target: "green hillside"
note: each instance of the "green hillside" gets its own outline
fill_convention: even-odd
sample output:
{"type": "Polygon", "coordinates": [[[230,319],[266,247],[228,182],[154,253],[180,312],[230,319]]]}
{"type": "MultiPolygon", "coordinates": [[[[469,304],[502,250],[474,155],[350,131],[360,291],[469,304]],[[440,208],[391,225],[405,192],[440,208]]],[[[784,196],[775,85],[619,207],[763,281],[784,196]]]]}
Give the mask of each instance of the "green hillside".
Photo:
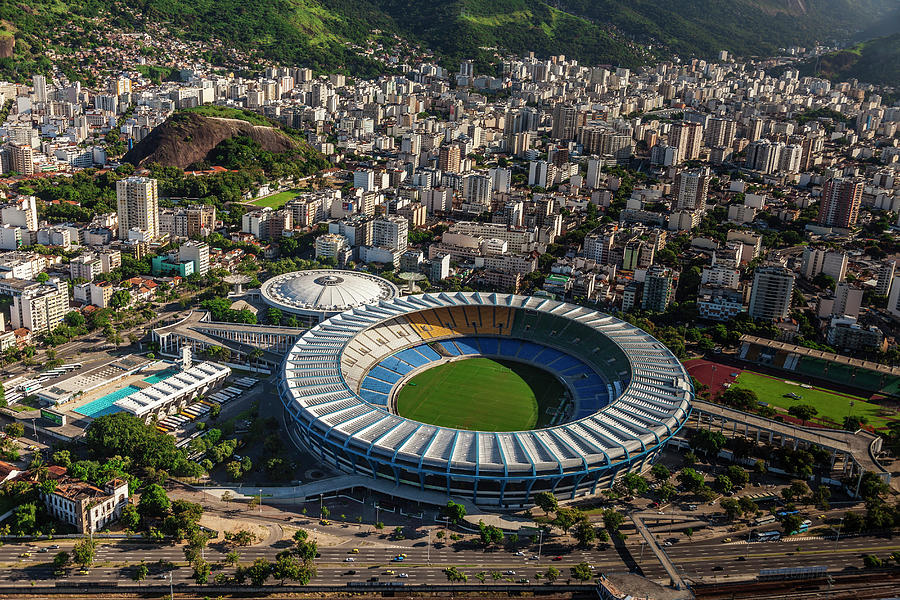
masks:
{"type": "MultiPolygon", "coordinates": [[[[483,70],[492,59],[492,48],[515,52],[534,51],[542,57],[560,53],[583,62],[635,66],[674,55],[709,57],[722,48],[739,55],[766,55],[785,45],[851,40],[856,33],[872,28],[896,11],[896,0],[580,0],[288,0],[85,0],[8,0],[0,3],[0,38],[15,37],[14,56],[0,59],[0,78],[23,80],[36,71],[47,71],[51,63],[44,55],[49,48],[68,56],[76,49],[89,49],[101,43],[99,32],[109,30],[142,31],[155,24],[164,24],[174,36],[188,40],[218,40],[251,56],[251,62],[267,60],[365,76],[384,71],[383,66],[356,53],[349,45],[370,39],[376,30],[418,41],[436,51],[446,66],[453,67],[461,58],[475,58],[483,70]]],[[[226,64],[225,58],[215,49],[206,56],[214,64],[226,64]]],[[[64,58],[61,66],[75,74],[80,64],[64,58]]]]}
{"type": "Polygon", "coordinates": [[[865,83],[884,85],[900,86],[900,33],[878,38],[857,44],[847,49],[824,55],[815,60],[802,63],[799,67],[800,75],[815,75],[837,81],[844,81],[855,78],[865,83]]]}

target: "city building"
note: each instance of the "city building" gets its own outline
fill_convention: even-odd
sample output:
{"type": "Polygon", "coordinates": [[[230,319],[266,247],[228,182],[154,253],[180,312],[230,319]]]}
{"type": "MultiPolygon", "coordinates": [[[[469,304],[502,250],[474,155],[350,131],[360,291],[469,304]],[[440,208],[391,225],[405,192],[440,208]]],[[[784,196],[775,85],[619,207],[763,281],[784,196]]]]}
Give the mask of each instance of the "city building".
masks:
{"type": "Polygon", "coordinates": [[[776,265],[758,267],[755,272],[750,296],[749,313],[752,318],[772,321],[787,318],[790,312],[792,298],[795,280],[795,273],[782,266],[776,265]]]}
{"type": "Polygon", "coordinates": [[[644,281],[641,308],[646,311],[659,312],[664,312],[674,298],[675,283],[675,278],[672,269],[661,265],[654,264],[647,270],[644,281]]]}
{"type": "Polygon", "coordinates": [[[159,225],[158,188],[156,179],[144,177],[129,177],[116,182],[117,200],[118,226],[119,239],[128,239],[130,230],[136,229],[146,234],[151,240],[159,237],[160,232],[159,225]]]}
{"type": "Polygon", "coordinates": [[[51,480],[56,484],[51,491],[41,491],[46,509],[51,516],[74,527],[79,533],[86,535],[101,532],[120,517],[129,500],[129,490],[128,481],[121,479],[113,479],[105,483],[102,488],[64,474],[51,480]]]}
{"type": "Polygon", "coordinates": [[[63,321],[65,315],[69,310],[69,291],[66,283],[52,278],[47,284],[29,285],[18,294],[13,294],[13,303],[11,307],[11,321],[14,329],[25,328],[34,333],[49,333],[63,321]]]}
{"type": "Polygon", "coordinates": [[[856,224],[863,191],[864,183],[860,180],[849,178],[829,178],[823,185],[817,221],[820,225],[839,228],[849,228],[856,224]]]}

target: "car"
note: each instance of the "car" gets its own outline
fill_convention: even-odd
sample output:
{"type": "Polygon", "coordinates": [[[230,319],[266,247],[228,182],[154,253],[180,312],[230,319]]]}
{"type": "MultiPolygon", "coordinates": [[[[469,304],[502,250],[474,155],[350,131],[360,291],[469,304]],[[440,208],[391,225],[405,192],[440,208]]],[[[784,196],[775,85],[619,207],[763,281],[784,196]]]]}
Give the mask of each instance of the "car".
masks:
{"type": "Polygon", "coordinates": [[[50,545],[48,548],[53,550],[58,549],[61,547],[57,544],[52,544],[54,545],[50,545]]]}
{"type": "Polygon", "coordinates": [[[49,552],[49,548],[45,547],[43,547],[38,550],[39,553],[45,553],[49,552]]]}
{"type": "Polygon", "coordinates": [[[31,556],[31,552],[24,552],[19,555],[20,558],[26,558],[31,556]]]}
{"type": "Polygon", "coordinates": [[[391,570],[386,570],[385,573],[387,575],[394,575],[395,573],[395,571],[391,570]]]}
{"type": "Polygon", "coordinates": [[[353,575],[357,574],[357,571],[355,570],[349,570],[344,574],[349,575],[353,575]]]}
{"type": "Polygon", "coordinates": [[[517,551],[515,554],[515,556],[523,556],[526,554],[522,551],[517,551]]]}
{"type": "Polygon", "coordinates": [[[85,576],[90,574],[90,571],[85,569],[81,569],[79,572],[79,575],[85,575],[85,576]]]}
{"type": "Polygon", "coordinates": [[[164,580],[168,579],[168,576],[164,574],[160,574],[155,577],[155,579],[160,580],[164,580]]]}
{"type": "Polygon", "coordinates": [[[530,560],[539,560],[539,556],[537,555],[532,555],[530,558],[530,560]]]}
{"type": "Polygon", "coordinates": [[[737,557],[738,562],[739,561],[747,561],[746,556],[741,556],[737,557]]]}
{"type": "Polygon", "coordinates": [[[405,559],[406,557],[407,559],[407,554],[403,553],[401,553],[398,555],[405,559]]]}
{"type": "Polygon", "coordinates": [[[357,554],[359,553],[359,549],[358,548],[354,548],[349,552],[352,554],[357,554]]]}
{"type": "Polygon", "coordinates": [[[722,540],[722,543],[728,543],[732,541],[732,538],[728,537],[727,537],[722,540]]]}
{"type": "Polygon", "coordinates": [[[512,570],[509,570],[504,574],[509,575],[516,575],[516,571],[512,570]]]}
{"type": "Polygon", "coordinates": [[[517,583],[526,584],[530,583],[529,579],[525,578],[520,578],[517,583]]]}
{"type": "Polygon", "coordinates": [[[405,560],[405,557],[401,556],[397,556],[393,558],[393,561],[397,562],[401,562],[405,560]]]}
{"type": "Polygon", "coordinates": [[[712,571],[722,571],[723,569],[724,568],[719,565],[717,565],[712,568],[712,571]]]}
{"type": "Polygon", "coordinates": [[[654,501],[649,505],[651,509],[652,508],[656,508],[660,506],[659,502],[654,501]]]}
{"type": "Polygon", "coordinates": [[[324,519],[320,521],[320,525],[325,526],[327,526],[331,524],[332,523],[328,520],[324,519]]]}
{"type": "Polygon", "coordinates": [[[665,547],[669,547],[673,545],[671,541],[667,541],[663,543],[665,547]]]}
{"type": "Polygon", "coordinates": [[[347,557],[346,559],[345,557],[345,562],[354,562],[355,560],[355,558],[351,557],[347,557]]]}
{"type": "Polygon", "coordinates": [[[552,559],[554,561],[561,561],[562,559],[562,557],[561,556],[557,556],[552,559]]]}
{"type": "Polygon", "coordinates": [[[400,578],[407,578],[410,576],[406,573],[399,573],[398,576],[400,578]]]}

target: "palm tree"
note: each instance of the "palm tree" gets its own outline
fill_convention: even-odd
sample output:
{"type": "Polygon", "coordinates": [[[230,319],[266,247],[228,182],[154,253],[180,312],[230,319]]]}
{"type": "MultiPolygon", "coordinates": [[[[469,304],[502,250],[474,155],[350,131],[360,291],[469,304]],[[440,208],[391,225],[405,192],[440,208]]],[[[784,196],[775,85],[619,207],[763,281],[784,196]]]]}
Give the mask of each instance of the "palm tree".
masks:
{"type": "Polygon", "coordinates": [[[264,354],[262,350],[258,348],[254,348],[253,350],[248,353],[248,359],[251,363],[255,362],[255,368],[258,369],[259,360],[264,354]]]}

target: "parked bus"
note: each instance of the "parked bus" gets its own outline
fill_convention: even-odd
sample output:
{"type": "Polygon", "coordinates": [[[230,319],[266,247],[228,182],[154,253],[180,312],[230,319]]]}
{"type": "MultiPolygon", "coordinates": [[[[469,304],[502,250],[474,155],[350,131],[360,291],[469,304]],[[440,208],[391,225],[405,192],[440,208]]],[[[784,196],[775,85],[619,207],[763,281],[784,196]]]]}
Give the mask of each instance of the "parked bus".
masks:
{"type": "Polygon", "coordinates": [[[754,526],[756,527],[773,523],[776,521],[776,517],[773,515],[763,516],[758,518],[754,520],[754,526]]]}
{"type": "Polygon", "coordinates": [[[761,532],[755,532],[755,534],[751,536],[751,541],[765,542],[776,541],[780,540],[781,536],[781,532],[774,530],[769,531],[761,532]]]}

